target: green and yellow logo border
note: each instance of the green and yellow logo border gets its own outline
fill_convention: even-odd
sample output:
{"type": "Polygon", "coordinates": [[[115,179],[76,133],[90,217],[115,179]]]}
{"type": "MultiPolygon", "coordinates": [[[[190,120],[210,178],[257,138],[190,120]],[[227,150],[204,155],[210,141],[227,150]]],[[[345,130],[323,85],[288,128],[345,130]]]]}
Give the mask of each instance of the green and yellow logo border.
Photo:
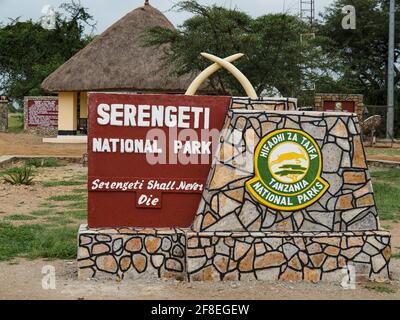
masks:
{"type": "Polygon", "coordinates": [[[297,211],[305,208],[309,206],[317,201],[324,195],[326,191],[329,187],[329,184],[321,177],[322,167],[322,155],[319,147],[315,140],[311,136],[305,132],[301,130],[295,129],[289,129],[288,128],[284,129],[274,130],[260,140],[255,150],[254,155],[254,160],[255,176],[251,179],[245,183],[246,188],[253,197],[258,201],[264,205],[273,209],[281,211],[297,211]],[[311,182],[307,188],[297,193],[288,195],[277,191],[273,189],[273,193],[285,196],[294,196],[308,191],[313,185],[317,180],[323,184],[323,189],[314,197],[308,201],[300,205],[292,206],[282,206],[274,204],[266,200],[262,197],[255,191],[251,185],[255,182],[260,181],[265,188],[271,191],[270,187],[265,183],[261,177],[259,170],[258,163],[258,158],[262,148],[266,141],[267,141],[274,136],[286,132],[291,132],[299,134],[305,136],[308,140],[312,142],[317,152],[318,156],[318,168],[317,173],[315,179],[311,182]]]}

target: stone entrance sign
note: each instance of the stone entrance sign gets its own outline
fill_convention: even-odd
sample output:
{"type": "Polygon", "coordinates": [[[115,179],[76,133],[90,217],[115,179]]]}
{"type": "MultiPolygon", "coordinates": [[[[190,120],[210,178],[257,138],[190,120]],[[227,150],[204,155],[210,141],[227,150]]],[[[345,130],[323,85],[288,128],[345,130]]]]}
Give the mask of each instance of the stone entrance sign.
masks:
{"type": "MultiPolygon", "coordinates": [[[[221,137],[220,151],[212,166],[206,190],[194,223],[194,230],[201,231],[326,231],[377,230],[379,225],[372,187],[362,143],[357,117],[352,113],[320,112],[251,112],[239,110],[233,110],[228,113],[227,121],[221,137]],[[310,137],[316,144],[314,153],[304,154],[304,157],[315,154],[314,160],[303,166],[308,167],[307,174],[296,175],[303,181],[309,181],[308,185],[297,188],[297,183],[289,182],[275,183],[271,178],[262,180],[262,185],[273,194],[282,195],[269,198],[271,203],[262,202],[253,190],[255,169],[261,157],[257,157],[257,146],[264,146],[264,138],[283,131],[292,134],[291,138],[312,148],[310,137]],[[280,205],[278,201],[283,201],[287,193],[287,201],[303,200],[306,206],[289,210],[290,204],[280,205]],[[311,191],[308,199],[304,190],[312,190],[313,181],[321,181],[321,190],[317,187],[314,195],[311,191]],[[235,132],[242,132],[244,138],[232,147],[232,137],[235,132]],[[291,190],[283,189],[287,186],[297,189],[291,190]],[[237,181],[248,181],[247,185],[237,181]],[[297,139],[292,133],[297,131],[297,139]]],[[[297,153],[288,154],[282,151],[278,154],[292,158],[286,162],[304,164],[297,159],[303,156],[299,147],[297,153]]],[[[272,149],[266,158],[274,160],[274,145],[270,141],[272,149]]],[[[263,165],[263,176],[269,172],[267,159],[263,165]]],[[[285,137],[279,142],[277,138],[277,146],[287,142],[285,137]]]]}
{"type": "Polygon", "coordinates": [[[390,244],[390,233],[380,230],[371,181],[368,170],[357,118],[353,113],[321,112],[270,112],[230,110],[221,135],[219,152],[213,163],[197,214],[188,237],[187,258],[188,277],[192,280],[232,280],[243,279],[327,281],[341,281],[343,268],[353,268],[356,280],[377,279],[381,281],[389,278],[390,244]],[[303,199],[305,193],[310,196],[307,205],[289,210],[290,202],[298,198],[303,199]],[[276,160],[275,150],[286,143],[279,154],[279,171],[273,170],[276,160]],[[312,190],[313,183],[297,185],[302,181],[317,181],[321,180],[321,189],[312,190]],[[321,166],[311,163],[320,157],[322,161],[321,166]],[[263,179],[254,177],[267,176],[271,170],[275,174],[263,179]],[[290,149],[288,143],[300,142],[290,149]],[[254,186],[254,178],[261,186],[254,186]],[[206,252],[217,252],[211,257],[206,252]],[[286,196],[286,205],[281,205],[286,196]],[[300,167],[309,168],[303,172],[300,167]],[[317,144],[313,147],[311,139],[317,144]],[[270,137],[277,137],[274,142],[270,137]],[[267,191],[274,196],[267,196],[267,191]],[[238,135],[243,139],[235,139],[238,135]],[[279,137],[284,132],[285,136],[279,137]]]}
{"type": "Polygon", "coordinates": [[[192,223],[194,215],[201,197],[210,167],[213,153],[218,144],[219,133],[232,98],[228,97],[152,95],[89,93],[89,142],[88,149],[89,177],[88,221],[90,227],[188,227],[192,223]]]}
{"type": "Polygon", "coordinates": [[[361,137],[358,117],[352,112],[298,112],[295,99],[259,98],[248,80],[232,63],[240,54],[223,59],[202,52],[207,59],[215,62],[195,79],[185,95],[141,95],[121,93],[89,93],[89,227],[83,224],[79,231],[78,265],[80,278],[101,277],[139,277],[143,275],[193,281],[261,280],[310,281],[332,281],[343,283],[345,273],[350,282],[370,279],[382,281],[389,279],[390,233],[381,229],[361,137]],[[251,98],[193,96],[200,84],[222,66],[234,75],[251,98]]]}
{"type": "MultiPolygon", "coordinates": [[[[194,281],[244,280],[248,279],[298,281],[343,281],[343,270],[356,275],[355,281],[371,279],[382,281],[389,279],[390,233],[381,229],[361,137],[358,119],[353,113],[327,112],[301,112],[294,110],[289,100],[210,97],[109,94],[92,93],[90,97],[89,212],[89,227],[83,224],[79,232],[78,264],[80,278],[97,277],[137,278],[143,275],[194,281]],[[143,147],[126,143],[129,139],[144,140],[156,119],[159,123],[159,133],[171,134],[170,129],[184,124],[165,122],[170,117],[153,111],[151,106],[173,106],[179,115],[178,107],[197,107],[210,108],[210,127],[222,129],[218,135],[215,152],[211,165],[193,164],[148,164],[145,154],[130,152],[143,147]],[[172,181],[180,183],[189,179],[203,185],[202,189],[179,193],[168,191],[172,181]],[[157,194],[151,189],[135,189],[132,179],[138,179],[149,187],[151,179],[165,184],[157,194]],[[160,201],[138,201],[141,195],[148,197],[154,194],[160,201]],[[131,182],[133,189],[119,190],[131,182]],[[137,116],[145,111],[146,116],[137,116]]],[[[153,137],[157,144],[148,146],[149,153],[164,154],[155,150],[163,147],[161,139],[153,137]]],[[[204,128],[204,122],[188,122],[189,127],[204,128]]],[[[198,141],[193,136],[186,141],[198,141]]]]}
{"type": "Polygon", "coordinates": [[[41,97],[37,96],[38,97],[24,97],[24,127],[25,131],[37,134],[46,135],[56,135],[58,130],[58,98],[56,97],[45,96],[41,97]]]}

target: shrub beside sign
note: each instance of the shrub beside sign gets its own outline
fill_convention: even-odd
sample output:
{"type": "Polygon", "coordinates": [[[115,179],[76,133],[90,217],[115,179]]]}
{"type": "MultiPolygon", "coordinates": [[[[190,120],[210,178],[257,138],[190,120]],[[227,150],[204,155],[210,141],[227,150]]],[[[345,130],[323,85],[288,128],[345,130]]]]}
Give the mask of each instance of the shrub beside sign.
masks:
{"type": "Polygon", "coordinates": [[[188,227],[192,222],[200,200],[209,171],[213,152],[217,146],[219,136],[231,99],[230,97],[165,95],[142,95],[122,93],[89,93],[89,133],[88,142],[89,180],[88,219],[89,227],[119,227],[123,226],[146,227],[188,227]]]}

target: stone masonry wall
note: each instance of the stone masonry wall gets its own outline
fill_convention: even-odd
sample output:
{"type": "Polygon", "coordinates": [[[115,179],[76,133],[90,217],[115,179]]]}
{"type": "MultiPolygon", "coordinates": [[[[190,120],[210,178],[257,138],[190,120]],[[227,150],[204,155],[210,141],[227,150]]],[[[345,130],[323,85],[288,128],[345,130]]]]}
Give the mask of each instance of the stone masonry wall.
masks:
{"type": "Polygon", "coordinates": [[[86,225],[81,225],[78,236],[78,256],[79,278],[84,279],[93,277],[102,278],[136,278],[142,276],[157,278],[171,278],[183,281],[186,275],[185,270],[185,262],[186,240],[184,233],[179,229],[154,229],[132,228],[108,229],[88,229],[86,225]]]}
{"type": "Polygon", "coordinates": [[[86,225],[82,225],[78,237],[78,275],[80,279],[101,278],[135,279],[141,277],[196,281],[235,281],[239,280],[296,281],[305,281],[314,282],[323,281],[340,283],[344,276],[343,269],[351,272],[350,268],[354,268],[357,282],[369,280],[386,281],[389,277],[389,264],[391,252],[389,233],[384,231],[330,232],[308,232],[296,233],[274,232],[195,232],[188,229],[155,229],[131,228],[109,229],[88,229],[86,225]]]}
{"type": "Polygon", "coordinates": [[[361,122],[363,119],[364,106],[363,99],[363,95],[359,94],[338,94],[330,93],[332,94],[326,93],[316,93],[315,95],[314,108],[317,111],[324,111],[324,109],[323,105],[324,101],[350,101],[354,102],[355,110],[355,112],[361,122]]]}
{"type": "Polygon", "coordinates": [[[316,233],[301,233],[225,232],[205,232],[197,233],[193,232],[187,234],[187,269],[189,280],[196,281],[259,280],[309,281],[313,282],[324,281],[340,283],[344,276],[343,269],[354,267],[356,281],[375,280],[383,281],[389,278],[390,242],[390,237],[387,232],[370,231],[366,232],[316,233]]]}
{"type": "Polygon", "coordinates": [[[0,132],[6,132],[8,128],[8,107],[6,102],[4,103],[0,102],[0,132]]]}
{"type": "Polygon", "coordinates": [[[242,97],[233,97],[232,102],[230,109],[240,109],[253,110],[276,111],[292,111],[297,110],[297,99],[291,98],[274,98],[262,97],[258,99],[253,99],[242,97]]]}
{"type": "Polygon", "coordinates": [[[340,231],[377,230],[379,225],[370,176],[368,172],[357,117],[350,113],[340,113],[302,112],[296,111],[286,112],[230,110],[221,137],[219,151],[214,159],[200,205],[192,227],[196,231],[285,231],[289,232],[306,231],[340,231]],[[321,150],[323,159],[322,177],[331,185],[326,193],[316,202],[307,208],[293,212],[278,211],[262,205],[249,194],[243,183],[254,176],[254,150],[261,138],[271,132],[283,128],[301,129],[315,139],[321,150]]]}
{"type": "Polygon", "coordinates": [[[234,98],[221,135],[219,149],[214,158],[200,205],[190,229],[165,228],[161,229],[147,228],[90,229],[82,224],[78,235],[78,278],[132,278],[143,277],[198,281],[259,280],[308,281],[312,282],[325,281],[340,283],[346,275],[356,274],[356,281],[374,280],[383,281],[390,279],[389,266],[391,252],[389,231],[379,230],[379,222],[361,138],[357,116],[351,113],[323,112],[298,112],[295,99],[266,99],[234,98]],[[329,183],[329,188],[321,198],[305,209],[292,212],[274,210],[261,204],[252,197],[245,188],[245,182],[254,177],[254,151],[260,139],[269,133],[282,128],[302,130],[313,137],[321,150],[323,159],[321,177],[329,183]]]}

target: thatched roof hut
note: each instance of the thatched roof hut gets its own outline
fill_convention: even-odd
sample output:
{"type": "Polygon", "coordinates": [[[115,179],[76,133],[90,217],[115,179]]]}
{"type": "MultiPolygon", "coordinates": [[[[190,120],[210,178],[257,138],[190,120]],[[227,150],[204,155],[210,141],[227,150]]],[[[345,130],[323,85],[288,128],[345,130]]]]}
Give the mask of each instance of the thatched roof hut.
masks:
{"type": "Polygon", "coordinates": [[[189,85],[194,76],[190,75],[178,77],[172,76],[170,70],[163,69],[163,48],[144,46],[143,34],[150,28],[157,26],[173,29],[173,25],[161,12],[150,5],[146,0],[145,5],[132,11],[115,23],[45,79],[42,84],[42,88],[47,91],[53,92],[105,90],[122,90],[156,92],[184,92],[189,85]]]}

